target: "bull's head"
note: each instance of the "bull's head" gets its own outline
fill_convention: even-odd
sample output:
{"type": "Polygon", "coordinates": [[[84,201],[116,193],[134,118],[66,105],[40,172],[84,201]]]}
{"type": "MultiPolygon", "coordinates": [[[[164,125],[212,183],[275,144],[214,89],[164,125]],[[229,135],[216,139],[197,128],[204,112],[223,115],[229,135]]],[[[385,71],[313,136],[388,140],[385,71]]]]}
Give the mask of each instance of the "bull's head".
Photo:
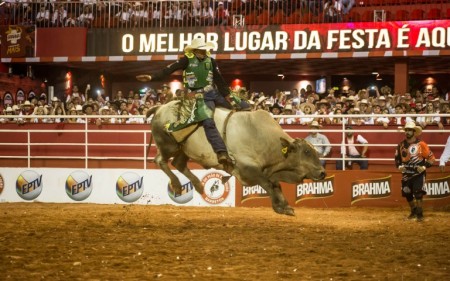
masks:
{"type": "Polygon", "coordinates": [[[296,177],[295,182],[301,182],[304,178],[308,178],[314,180],[320,180],[325,178],[326,174],[325,170],[322,166],[317,152],[313,145],[304,139],[298,138],[291,142],[283,138],[280,138],[282,147],[281,152],[288,162],[289,167],[295,171],[296,177]]]}

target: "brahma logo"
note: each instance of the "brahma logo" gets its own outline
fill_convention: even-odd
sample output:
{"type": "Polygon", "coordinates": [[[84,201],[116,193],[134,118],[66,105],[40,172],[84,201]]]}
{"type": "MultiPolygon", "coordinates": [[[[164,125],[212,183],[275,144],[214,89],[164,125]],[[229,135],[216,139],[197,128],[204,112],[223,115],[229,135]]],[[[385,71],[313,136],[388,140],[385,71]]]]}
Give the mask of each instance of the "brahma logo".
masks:
{"type": "Polygon", "coordinates": [[[205,201],[211,204],[219,204],[223,202],[229,196],[230,188],[228,182],[222,185],[222,179],[223,175],[214,171],[213,173],[208,174],[202,179],[202,183],[204,187],[204,191],[202,197],[205,201]]]}
{"type": "Polygon", "coordinates": [[[391,186],[390,188],[391,174],[390,176],[383,178],[370,180],[370,179],[358,181],[352,183],[352,192],[351,205],[358,201],[362,200],[371,199],[376,199],[389,197],[391,194],[391,186]]]}
{"type": "Polygon", "coordinates": [[[450,175],[443,178],[428,180],[426,182],[424,188],[427,193],[427,195],[423,198],[426,199],[440,199],[445,198],[450,196],[450,175]]]}
{"type": "Polygon", "coordinates": [[[78,201],[82,201],[89,197],[91,193],[93,188],[92,183],[92,175],[88,175],[85,171],[73,171],[66,180],[65,189],[68,196],[73,200],[78,201]]]}
{"type": "Polygon", "coordinates": [[[329,197],[334,195],[334,175],[318,181],[307,180],[303,180],[305,181],[297,186],[296,199],[296,203],[297,203],[303,200],[329,197]]]}
{"type": "Polygon", "coordinates": [[[252,186],[243,186],[242,189],[242,196],[241,203],[242,203],[248,200],[253,199],[261,198],[265,198],[269,197],[269,196],[265,190],[259,185],[256,185],[252,186]]]}
{"type": "Polygon", "coordinates": [[[42,175],[40,175],[36,172],[31,170],[23,171],[19,176],[16,181],[16,192],[22,199],[27,200],[33,200],[39,196],[42,191],[43,187],[42,175]]]}
{"type": "Polygon", "coordinates": [[[133,172],[124,172],[118,179],[116,183],[116,192],[119,198],[125,202],[129,203],[133,202],[137,200],[142,196],[144,187],[143,183],[143,179],[144,178],[133,172]]]}
{"type": "Polygon", "coordinates": [[[179,204],[184,204],[192,200],[193,198],[194,188],[191,182],[189,181],[186,183],[182,184],[180,193],[176,193],[172,186],[170,182],[168,184],[168,194],[171,199],[175,202],[179,204]]]}

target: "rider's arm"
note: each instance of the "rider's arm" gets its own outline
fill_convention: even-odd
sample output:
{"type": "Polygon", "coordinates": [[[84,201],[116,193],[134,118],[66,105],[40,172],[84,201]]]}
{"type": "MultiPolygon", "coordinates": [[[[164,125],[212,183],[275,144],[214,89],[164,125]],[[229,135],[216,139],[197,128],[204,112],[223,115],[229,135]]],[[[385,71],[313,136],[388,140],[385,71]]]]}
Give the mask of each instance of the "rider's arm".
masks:
{"type": "Polygon", "coordinates": [[[223,77],[221,74],[215,59],[211,58],[212,63],[213,67],[213,76],[214,84],[216,85],[218,89],[220,94],[225,97],[229,95],[229,90],[228,86],[223,77]]]}
{"type": "Polygon", "coordinates": [[[183,70],[188,67],[189,62],[188,57],[184,56],[175,62],[167,66],[163,69],[162,70],[151,75],[151,79],[152,81],[156,81],[161,80],[178,70],[183,70]]]}

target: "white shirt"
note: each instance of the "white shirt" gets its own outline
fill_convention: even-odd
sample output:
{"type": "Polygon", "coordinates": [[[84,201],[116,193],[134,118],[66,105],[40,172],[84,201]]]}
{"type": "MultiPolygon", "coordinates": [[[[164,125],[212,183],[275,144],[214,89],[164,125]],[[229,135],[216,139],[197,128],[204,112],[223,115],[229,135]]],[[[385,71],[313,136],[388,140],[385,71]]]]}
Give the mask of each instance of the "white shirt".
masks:
{"type": "MultiPolygon", "coordinates": [[[[348,149],[348,155],[353,156],[359,156],[360,154],[357,149],[356,146],[353,145],[353,136],[349,139],[347,138],[348,145],[346,148],[345,144],[341,146],[341,154],[346,155],[347,155],[346,150],[347,147],[348,149]]],[[[365,138],[360,135],[358,135],[356,139],[355,138],[356,143],[363,144],[368,144],[368,142],[365,138]]]]}
{"type": "Polygon", "coordinates": [[[440,158],[440,162],[439,166],[445,166],[445,164],[450,158],[450,136],[449,136],[446,143],[444,150],[440,158]]]}

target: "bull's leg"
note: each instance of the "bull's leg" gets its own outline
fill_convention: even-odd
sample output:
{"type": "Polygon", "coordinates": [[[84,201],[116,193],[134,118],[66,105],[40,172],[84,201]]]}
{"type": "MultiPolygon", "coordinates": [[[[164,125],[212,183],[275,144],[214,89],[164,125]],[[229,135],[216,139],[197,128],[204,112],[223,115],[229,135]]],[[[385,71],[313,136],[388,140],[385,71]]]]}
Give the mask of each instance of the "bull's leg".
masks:
{"type": "Polygon", "coordinates": [[[159,150],[157,154],[155,157],[155,162],[165,174],[169,177],[170,181],[170,183],[175,192],[179,194],[182,192],[182,187],[180,182],[177,176],[173,173],[168,165],[168,158],[164,157],[159,150]]]}
{"type": "Polygon", "coordinates": [[[199,194],[203,194],[204,188],[199,179],[191,172],[187,166],[187,163],[189,159],[186,155],[185,153],[181,152],[177,156],[176,155],[172,161],[172,165],[179,171],[189,179],[194,186],[196,190],[199,194]]]}
{"type": "Polygon", "coordinates": [[[268,193],[270,195],[272,203],[272,207],[275,212],[280,214],[284,214],[293,216],[295,215],[294,208],[290,207],[282,192],[281,187],[278,183],[272,183],[268,181],[260,184],[268,193]]]}
{"type": "Polygon", "coordinates": [[[294,216],[295,214],[294,209],[290,206],[289,205],[282,192],[281,187],[279,183],[275,183],[277,184],[273,184],[273,195],[271,196],[272,200],[272,204],[274,209],[277,213],[289,215],[294,216]],[[277,207],[278,211],[275,209],[277,207]]]}

